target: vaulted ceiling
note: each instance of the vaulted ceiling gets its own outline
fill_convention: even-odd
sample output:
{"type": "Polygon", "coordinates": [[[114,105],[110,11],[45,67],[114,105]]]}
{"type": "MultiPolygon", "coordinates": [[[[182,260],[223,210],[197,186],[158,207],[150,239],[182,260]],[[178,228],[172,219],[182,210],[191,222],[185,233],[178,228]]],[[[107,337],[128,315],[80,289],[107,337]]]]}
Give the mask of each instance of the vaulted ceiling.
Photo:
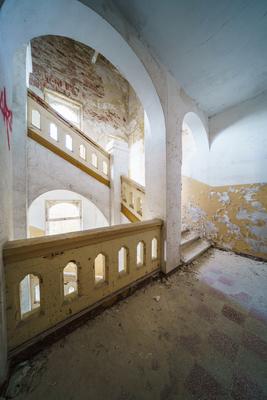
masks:
{"type": "MultiPolygon", "coordinates": [[[[124,17],[137,31],[141,37],[150,47],[154,53],[168,69],[187,93],[191,96],[208,115],[212,115],[267,90],[267,0],[113,0],[102,0],[103,4],[112,2],[117,6],[124,17]]],[[[91,0],[82,0],[83,3],[89,4],[91,0]]]]}

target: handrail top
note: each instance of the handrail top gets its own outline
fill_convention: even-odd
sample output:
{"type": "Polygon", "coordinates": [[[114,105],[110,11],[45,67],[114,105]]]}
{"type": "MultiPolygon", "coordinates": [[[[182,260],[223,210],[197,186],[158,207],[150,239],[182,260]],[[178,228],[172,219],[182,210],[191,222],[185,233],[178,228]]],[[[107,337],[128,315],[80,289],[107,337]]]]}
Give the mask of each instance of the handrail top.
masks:
{"type": "Polygon", "coordinates": [[[92,243],[96,243],[115,238],[124,236],[131,233],[136,233],[146,231],[156,227],[161,227],[163,224],[163,220],[159,219],[152,219],[152,220],[134,223],[124,224],[107,227],[92,229],[83,231],[60,234],[41,237],[24,239],[9,241],[4,245],[3,252],[4,263],[10,263],[40,256],[45,256],[54,253],[59,253],[65,250],[73,249],[79,247],[84,247],[92,243]]]}
{"type": "Polygon", "coordinates": [[[121,177],[121,181],[125,181],[130,184],[130,185],[135,187],[139,190],[145,194],[145,187],[133,180],[128,177],[127,177],[123,175],[121,177]]]}
{"type": "Polygon", "coordinates": [[[110,154],[96,142],[92,139],[90,138],[83,132],[78,128],[68,121],[59,113],[55,110],[44,100],[40,97],[34,92],[30,89],[28,87],[28,96],[39,104],[49,112],[55,117],[60,120],[63,124],[67,125],[70,129],[74,130],[77,134],[81,136],[88,142],[93,146],[95,147],[103,154],[108,158],[110,158],[110,154]]]}

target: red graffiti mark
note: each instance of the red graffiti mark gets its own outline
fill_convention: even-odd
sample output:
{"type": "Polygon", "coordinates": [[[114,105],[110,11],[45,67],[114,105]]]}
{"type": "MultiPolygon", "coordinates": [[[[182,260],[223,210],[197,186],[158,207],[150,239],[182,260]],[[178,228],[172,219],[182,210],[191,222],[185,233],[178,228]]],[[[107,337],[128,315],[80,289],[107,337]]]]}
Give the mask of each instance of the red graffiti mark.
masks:
{"type": "Polygon", "coordinates": [[[5,126],[6,126],[6,131],[7,135],[8,145],[9,151],[10,149],[10,138],[12,131],[12,111],[8,108],[6,98],[6,90],[4,87],[0,93],[0,110],[2,113],[3,118],[5,126]]]}

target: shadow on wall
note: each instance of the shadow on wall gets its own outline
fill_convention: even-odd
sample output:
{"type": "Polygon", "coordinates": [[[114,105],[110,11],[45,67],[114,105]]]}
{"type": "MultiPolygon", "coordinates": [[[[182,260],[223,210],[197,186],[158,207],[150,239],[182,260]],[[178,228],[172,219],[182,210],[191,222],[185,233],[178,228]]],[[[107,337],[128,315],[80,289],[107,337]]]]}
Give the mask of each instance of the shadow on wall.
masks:
{"type": "Polygon", "coordinates": [[[42,195],[33,201],[29,208],[28,217],[28,237],[37,237],[47,235],[78,231],[102,227],[109,225],[107,220],[99,209],[88,199],[74,192],[63,190],[53,190],[42,195]]]}

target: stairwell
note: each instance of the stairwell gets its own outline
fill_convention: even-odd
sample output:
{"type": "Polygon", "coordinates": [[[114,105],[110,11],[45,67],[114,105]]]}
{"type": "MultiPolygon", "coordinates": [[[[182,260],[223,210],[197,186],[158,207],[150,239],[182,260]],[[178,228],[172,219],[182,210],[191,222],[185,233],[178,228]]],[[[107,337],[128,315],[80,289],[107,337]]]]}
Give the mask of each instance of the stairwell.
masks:
{"type": "Polygon", "coordinates": [[[183,264],[188,264],[195,260],[198,257],[208,250],[211,246],[211,243],[207,240],[203,238],[201,238],[197,232],[190,230],[187,228],[182,230],[180,247],[181,251],[181,260],[183,264]]]}

